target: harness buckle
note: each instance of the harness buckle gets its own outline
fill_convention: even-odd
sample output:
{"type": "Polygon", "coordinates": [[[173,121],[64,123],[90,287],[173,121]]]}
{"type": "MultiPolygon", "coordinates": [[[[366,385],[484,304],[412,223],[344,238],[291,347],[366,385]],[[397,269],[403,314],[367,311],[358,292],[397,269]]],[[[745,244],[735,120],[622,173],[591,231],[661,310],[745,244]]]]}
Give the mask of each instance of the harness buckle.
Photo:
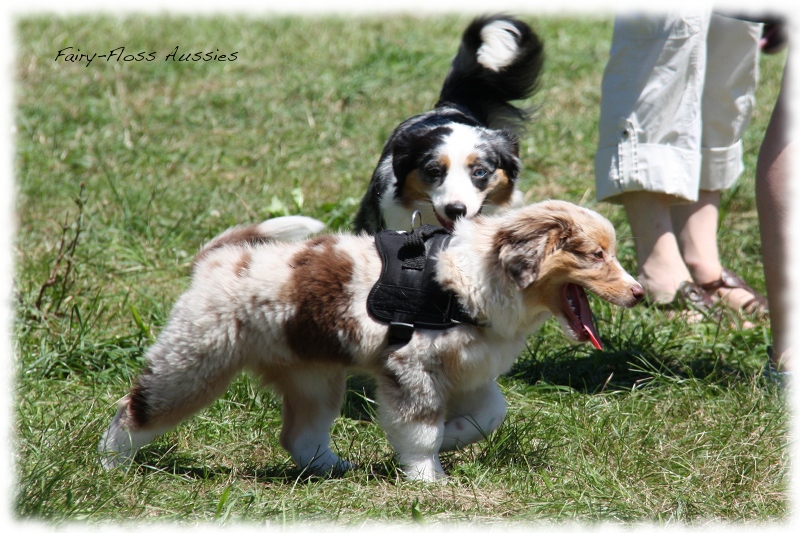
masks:
{"type": "Polygon", "coordinates": [[[414,325],[409,323],[401,322],[390,322],[388,330],[388,345],[399,344],[407,344],[410,340],[414,331],[414,325]]]}
{"type": "Polygon", "coordinates": [[[422,226],[422,216],[419,210],[416,210],[412,213],[411,218],[411,231],[422,226]],[[415,220],[418,221],[418,225],[415,228],[415,220]]]}

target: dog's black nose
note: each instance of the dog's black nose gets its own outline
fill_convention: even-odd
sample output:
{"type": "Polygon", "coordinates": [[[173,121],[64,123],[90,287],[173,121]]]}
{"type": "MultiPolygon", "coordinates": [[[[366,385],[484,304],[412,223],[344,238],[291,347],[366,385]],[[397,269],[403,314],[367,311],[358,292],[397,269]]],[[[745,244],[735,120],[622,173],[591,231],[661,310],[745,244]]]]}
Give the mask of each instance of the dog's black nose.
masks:
{"type": "Polygon", "coordinates": [[[467,212],[467,209],[465,205],[461,203],[454,203],[446,205],[445,210],[445,214],[452,220],[456,220],[457,218],[465,216],[467,212]]]}

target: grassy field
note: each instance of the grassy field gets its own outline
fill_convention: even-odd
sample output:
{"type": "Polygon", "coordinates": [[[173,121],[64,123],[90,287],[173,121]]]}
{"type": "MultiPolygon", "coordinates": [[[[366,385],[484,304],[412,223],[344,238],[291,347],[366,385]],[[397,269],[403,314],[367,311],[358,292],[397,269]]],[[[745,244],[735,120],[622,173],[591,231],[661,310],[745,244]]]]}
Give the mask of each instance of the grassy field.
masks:
{"type": "MultiPolygon", "coordinates": [[[[202,243],[228,226],[297,212],[323,219],[331,229],[347,228],[387,136],[400,120],[431,107],[469,17],[409,18],[187,18],[166,16],[119,18],[29,16],[16,21],[16,171],[18,230],[15,242],[14,517],[56,524],[124,522],[284,523],[315,522],[355,525],[367,522],[511,524],[593,522],[680,524],[780,522],[788,517],[788,413],[784,390],[762,377],[770,335],[766,321],[746,330],[727,324],[685,324],[644,308],[620,310],[591,299],[606,351],[570,344],[554,322],[533,336],[512,371],[500,380],[510,404],[508,420],[488,441],[442,457],[452,482],[433,486],[402,481],[382,432],[369,418],[371,404],[352,392],[333,432],[333,449],[359,467],[340,478],[302,477],[278,444],[280,401],[243,375],[214,406],[141,451],[130,472],[103,472],[95,450],[117,402],[143,365],[143,353],[165,322],[172,304],[188,283],[191,258],[202,243]],[[178,53],[236,54],[236,61],[181,62],[164,59],[178,46],[178,53]],[[107,54],[123,45],[122,60],[56,61],[57,52],[107,54]],[[124,61],[141,53],[155,52],[153,61],[124,61]]],[[[536,119],[522,139],[522,187],[530,201],[559,197],[599,210],[617,225],[622,265],[636,272],[630,230],[620,208],[594,202],[593,164],[602,72],[611,40],[611,18],[527,18],[546,42],[547,62],[540,92],[527,103],[538,108],[536,119]]],[[[745,138],[747,170],[735,188],[725,194],[720,239],[724,263],[763,291],[753,177],[756,155],[779,85],[783,55],[763,57],[757,110],[745,138]]]]}

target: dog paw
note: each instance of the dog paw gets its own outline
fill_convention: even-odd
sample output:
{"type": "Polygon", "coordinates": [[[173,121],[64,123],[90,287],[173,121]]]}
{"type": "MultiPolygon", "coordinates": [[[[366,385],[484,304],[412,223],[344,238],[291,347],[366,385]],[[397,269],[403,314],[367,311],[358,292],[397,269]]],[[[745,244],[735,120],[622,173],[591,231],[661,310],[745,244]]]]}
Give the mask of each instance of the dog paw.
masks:
{"type": "Polygon", "coordinates": [[[304,472],[314,475],[341,475],[355,467],[351,462],[341,459],[331,451],[327,451],[307,462],[301,460],[296,462],[304,472]]]}
{"type": "Polygon", "coordinates": [[[348,461],[340,460],[330,468],[329,473],[335,475],[341,475],[355,468],[354,464],[348,461]]]}
{"type": "Polygon", "coordinates": [[[407,481],[418,481],[440,483],[446,483],[449,478],[444,472],[438,458],[434,458],[413,463],[402,466],[401,470],[407,481]]]}
{"type": "Polygon", "coordinates": [[[133,454],[129,451],[123,451],[121,452],[105,450],[102,447],[98,450],[100,455],[100,463],[104,470],[109,471],[119,468],[127,468],[132,464],[133,454]]]}
{"type": "Polygon", "coordinates": [[[447,484],[451,478],[443,472],[427,472],[411,471],[407,469],[403,469],[402,471],[406,480],[409,481],[419,481],[427,483],[447,484]]]}

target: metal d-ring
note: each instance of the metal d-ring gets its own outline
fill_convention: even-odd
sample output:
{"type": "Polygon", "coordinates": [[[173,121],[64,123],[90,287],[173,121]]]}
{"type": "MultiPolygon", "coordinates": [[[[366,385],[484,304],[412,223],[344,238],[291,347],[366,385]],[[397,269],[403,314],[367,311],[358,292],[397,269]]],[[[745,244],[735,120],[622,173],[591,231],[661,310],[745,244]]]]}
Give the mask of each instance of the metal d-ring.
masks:
{"type": "Polygon", "coordinates": [[[415,228],[415,220],[418,219],[419,223],[418,227],[422,226],[422,217],[421,213],[417,210],[416,210],[412,213],[411,218],[411,228],[412,232],[415,228]]]}

